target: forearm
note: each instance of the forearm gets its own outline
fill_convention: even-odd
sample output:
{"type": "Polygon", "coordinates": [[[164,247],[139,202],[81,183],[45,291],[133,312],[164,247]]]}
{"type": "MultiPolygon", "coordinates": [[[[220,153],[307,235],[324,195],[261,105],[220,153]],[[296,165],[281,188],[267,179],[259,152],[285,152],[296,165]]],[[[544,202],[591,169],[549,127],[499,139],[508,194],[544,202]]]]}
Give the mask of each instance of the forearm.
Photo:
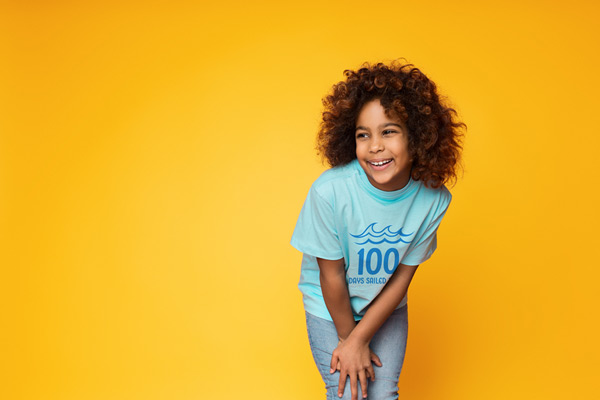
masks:
{"type": "Polygon", "coordinates": [[[334,274],[328,274],[320,273],[320,280],[323,296],[325,303],[334,323],[338,334],[341,339],[346,339],[356,325],[352,310],[347,286],[345,278],[345,271],[334,274]]]}
{"type": "Polygon", "coordinates": [[[352,338],[368,344],[373,336],[400,303],[406,294],[412,278],[416,270],[417,266],[408,266],[400,265],[394,273],[383,289],[371,304],[364,316],[351,333],[352,338]]]}

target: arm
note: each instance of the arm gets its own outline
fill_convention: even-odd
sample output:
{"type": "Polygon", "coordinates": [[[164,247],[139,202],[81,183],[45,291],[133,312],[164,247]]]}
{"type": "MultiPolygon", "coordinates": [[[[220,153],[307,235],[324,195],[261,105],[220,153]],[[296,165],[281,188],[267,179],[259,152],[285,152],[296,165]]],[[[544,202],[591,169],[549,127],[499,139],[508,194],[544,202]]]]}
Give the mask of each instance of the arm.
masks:
{"type": "Polygon", "coordinates": [[[405,295],[418,266],[409,266],[400,264],[387,283],[369,307],[363,318],[353,331],[348,339],[356,340],[362,343],[369,343],[374,335],[381,326],[393,312],[400,303],[405,295]]]}
{"type": "MultiPolygon", "coordinates": [[[[327,308],[332,318],[340,340],[334,352],[334,356],[339,349],[356,326],[351,306],[346,279],[344,259],[332,260],[317,258],[320,271],[320,280],[323,297],[327,308]]],[[[371,359],[379,366],[382,366],[379,358],[371,352],[367,345],[366,359],[353,348],[348,348],[334,363],[332,356],[331,373],[339,369],[344,376],[344,386],[347,375],[350,375],[352,387],[352,399],[356,400],[357,386],[357,376],[360,380],[364,398],[367,394],[366,376],[375,377],[372,370],[371,359]],[[370,368],[370,373],[366,367],[370,368]]],[[[340,397],[343,395],[343,386],[338,391],[340,397]]]]}
{"type": "Polygon", "coordinates": [[[335,325],[338,335],[340,339],[346,339],[356,325],[351,307],[345,275],[345,268],[344,259],[334,260],[329,260],[317,258],[320,271],[320,282],[324,300],[326,305],[335,325]]]}
{"type": "Polygon", "coordinates": [[[338,395],[342,397],[347,377],[350,376],[352,399],[356,400],[357,384],[357,377],[361,384],[363,397],[366,397],[367,377],[375,378],[374,371],[370,362],[371,358],[381,367],[381,363],[378,358],[372,358],[369,347],[370,341],[374,335],[401,302],[415,273],[418,266],[409,266],[400,264],[385,286],[372,303],[362,319],[351,332],[347,339],[340,344],[333,353],[331,364],[332,370],[339,362],[341,366],[340,380],[338,387],[338,395]]]}

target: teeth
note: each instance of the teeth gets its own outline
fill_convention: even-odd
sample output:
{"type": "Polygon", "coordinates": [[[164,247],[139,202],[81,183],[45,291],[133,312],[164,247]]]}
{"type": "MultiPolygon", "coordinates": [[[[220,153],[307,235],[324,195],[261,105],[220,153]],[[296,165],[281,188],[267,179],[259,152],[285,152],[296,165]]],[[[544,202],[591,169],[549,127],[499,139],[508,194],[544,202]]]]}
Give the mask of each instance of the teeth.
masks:
{"type": "Polygon", "coordinates": [[[386,160],[388,161],[372,162],[370,163],[377,166],[380,166],[388,163],[392,161],[390,160],[386,160]]]}

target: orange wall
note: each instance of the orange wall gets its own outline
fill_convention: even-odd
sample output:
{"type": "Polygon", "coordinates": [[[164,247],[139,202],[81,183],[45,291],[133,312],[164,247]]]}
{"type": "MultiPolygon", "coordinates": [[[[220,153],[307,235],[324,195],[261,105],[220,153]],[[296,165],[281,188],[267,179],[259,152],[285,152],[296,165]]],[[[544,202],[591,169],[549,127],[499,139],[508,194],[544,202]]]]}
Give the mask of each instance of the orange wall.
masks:
{"type": "Polygon", "coordinates": [[[480,2],[434,0],[427,2],[250,2],[136,1],[114,2],[0,2],[0,254],[3,327],[0,331],[6,383],[0,384],[0,397],[10,399],[290,399],[324,398],[324,390],[308,348],[300,294],[296,287],[302,257],[288,242],[309,186],[324,168],[313,151],[322,98],[347,68],[374,61],[406,57],[434,80],[468,125],[464,176],[452,190],[454,201],[440,229],[436,255],[418,269],[409,294],[410,325],[408,351],[400,384],[403,399],[589,399],[598,393],[598,244],[597,169],[598,165],[599,7],[588,1],[551,2],[507,1],[485,6],[480,2]]]}

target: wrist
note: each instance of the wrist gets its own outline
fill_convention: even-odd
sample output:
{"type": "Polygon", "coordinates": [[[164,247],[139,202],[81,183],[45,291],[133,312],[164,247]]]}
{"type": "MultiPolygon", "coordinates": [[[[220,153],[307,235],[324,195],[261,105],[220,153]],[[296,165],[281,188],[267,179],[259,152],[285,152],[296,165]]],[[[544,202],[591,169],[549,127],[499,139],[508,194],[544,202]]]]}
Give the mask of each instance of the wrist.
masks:
{"type": "Polygon", "coordinates": [[[351,318],[343,323],[341,322],[336,325],[338,337],[339,341],[343,341],[347,340],[350,335],[357,325],[353,318],[351,318]],[[339,327],[337,326],[340,325],[339,327]]]}
{"type": "Polygon", "coordinates": [[[357,326],[350,334],[346,339],[347,340],[351,340],[363,345],[369,345],[370,343],[371,337],[369,337],[363,333],[361,329],[358,327],[361,325],[357,325],[357,326]]]}

